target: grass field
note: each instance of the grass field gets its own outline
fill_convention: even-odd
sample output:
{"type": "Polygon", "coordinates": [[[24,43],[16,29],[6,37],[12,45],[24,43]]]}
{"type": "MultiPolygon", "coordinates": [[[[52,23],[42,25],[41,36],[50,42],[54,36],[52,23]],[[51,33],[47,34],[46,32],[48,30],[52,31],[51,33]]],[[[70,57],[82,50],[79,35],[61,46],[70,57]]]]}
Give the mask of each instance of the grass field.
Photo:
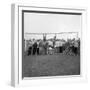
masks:
{"type": "Polygon", "coordinates": [[[63,75],[61,76],[66,75],[79,75],[80,73],[80,56],[74,56],[59,54],[57,55],[37,55],[39,56],[35,55],[33,56],[34,55],[30,56],[25,56],[24,58],[22,68],[23,66],[23,77],[32,77],[47,76],[56,76],[61,75],[59,76],[63,75]]]}

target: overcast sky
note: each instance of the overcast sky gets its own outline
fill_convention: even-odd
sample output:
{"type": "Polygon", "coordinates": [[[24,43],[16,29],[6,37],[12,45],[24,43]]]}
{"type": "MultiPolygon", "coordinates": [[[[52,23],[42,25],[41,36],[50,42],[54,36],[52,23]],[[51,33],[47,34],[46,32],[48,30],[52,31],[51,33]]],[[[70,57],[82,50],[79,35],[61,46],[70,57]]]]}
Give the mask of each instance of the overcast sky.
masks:
{"type": "Polygon", "coordinates": [[[80,37],[81,27],[81,15],[76,15],[62,14],[48,14],[44,13],[46,14],[34,13],[26,13],[25,11],[24,16],[24,33],[53,33],[68,32],[77,32],[79,33],[79,37],[80,37]]]}

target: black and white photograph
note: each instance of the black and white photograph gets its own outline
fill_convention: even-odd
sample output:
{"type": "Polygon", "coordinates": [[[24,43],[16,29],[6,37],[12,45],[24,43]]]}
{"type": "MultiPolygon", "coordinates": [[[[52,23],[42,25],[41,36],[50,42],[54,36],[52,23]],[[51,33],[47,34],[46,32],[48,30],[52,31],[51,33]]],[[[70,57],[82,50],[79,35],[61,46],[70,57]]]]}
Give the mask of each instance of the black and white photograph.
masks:
{"type": "Polygon", "coordinates": [[[75,13],[71,12],[65,13],[65,12],[39,11],[22,10],[22,35],[22,56],[22,78],[27,77],[38,77],[57,76],[63,76],[76,75],[80,75],[81,70],[80,65],[80,58],[81,32],[82,26],[81,19],[81,13],[75,13]]]}

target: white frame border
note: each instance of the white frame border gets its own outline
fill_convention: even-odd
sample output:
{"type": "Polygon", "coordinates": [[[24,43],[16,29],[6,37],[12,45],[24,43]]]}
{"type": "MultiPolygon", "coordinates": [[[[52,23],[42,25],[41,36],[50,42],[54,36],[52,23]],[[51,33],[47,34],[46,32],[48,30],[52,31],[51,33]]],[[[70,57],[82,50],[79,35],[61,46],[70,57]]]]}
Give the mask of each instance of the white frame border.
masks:
{"type": "Polygon", "coordinates": [[[11,36],[12,40],[11,41],[12,46],[11,65],[11,85],[14,86],[27,86],[38,85],[42,85],[47,84],[46,82],[42,82],[42,80],[40,83],[41,78],[43,80],[47,80],[48,84],[53,83],[51,84],[60,83],[66,83],[79,82],[83,82],[87,81],[87,77],[86,72],[87,74],[87,69],[86,64],[87,66],[86,59],[86,54],[84,52],[85,50],[84,49],[85,45],[84,41],[85,43],[86,31],[86,10],[87,12],[86,8],[82,8],[64,7],[57,8],[47,7],[38,7],[20,4],[12,4],[11,9],[11,27],[12,31],[11,36]],[[73,76],[58,76],[44,77],[24,78],[26,79],[22,80],[22,67],[21,69],[22,61],[22,10],[33,10],[50,11],[66,12],[81,13],[82,13],[82,28],[81,37],[82,35],[81,40],[81,61],[82,59],[81,64],[81,75],[75,76],[77,75],[73,76]],[[51,79],[48,78],[53,78],[53,80],[51,79]],[[38,82],[39,80],[39,84],[38,82]]]}

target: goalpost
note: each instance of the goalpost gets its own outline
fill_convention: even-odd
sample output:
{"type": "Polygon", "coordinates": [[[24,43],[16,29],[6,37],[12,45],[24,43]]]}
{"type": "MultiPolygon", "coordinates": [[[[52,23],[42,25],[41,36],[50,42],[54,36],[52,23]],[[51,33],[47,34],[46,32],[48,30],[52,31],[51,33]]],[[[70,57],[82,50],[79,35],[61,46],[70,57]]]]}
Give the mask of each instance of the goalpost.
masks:
{"type": "Polygon", "coordinates": [[[44,35],[46,38],[47,39],[51,39],[55,37],[57,38],[55,39],[65,39],[63,40],[71,39],[76,38],[74,39],[80,38],[78,36],[78,32],[63,32],[59,33],[25,33],[24,35],[24,39],[28,40],[31,39],[37,39],[35,40],[40,39],[44,40],[43,39],[44,35]]]}

